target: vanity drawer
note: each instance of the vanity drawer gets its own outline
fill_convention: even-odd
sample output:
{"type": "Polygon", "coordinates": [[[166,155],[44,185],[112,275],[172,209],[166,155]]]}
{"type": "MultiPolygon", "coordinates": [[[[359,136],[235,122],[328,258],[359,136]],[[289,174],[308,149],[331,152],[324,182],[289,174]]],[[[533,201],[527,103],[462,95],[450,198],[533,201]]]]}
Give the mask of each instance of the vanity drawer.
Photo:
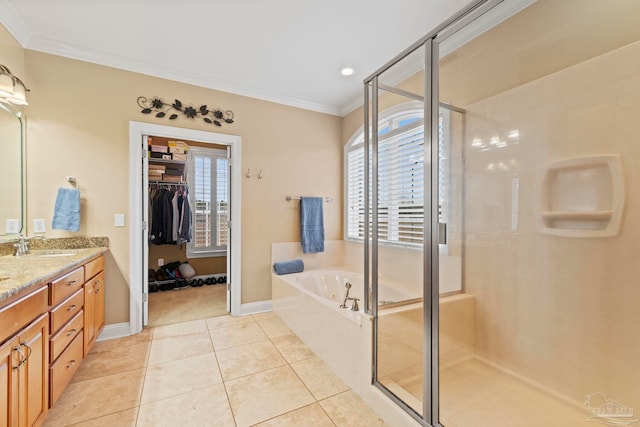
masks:
{"type": "Polygon", "coordinates": [[[69,346],[63,352],[55,363],[50,367],[50,407],[52,407],[62,393],[64,389],[82,362],[83,354],[83,335],[80,333],[74,338],[69,346]]]}
{"type": "Polygon", "coordinates": [[[48,310],[48,288],[45,286],[32,293],[13,302],[0,310],[0,343],[13,335],[23,327],[27,325],[33,320],[48,310]]]}
{"type": "Polygon", "coordinates": [[[65,275],[51,282],[51,305],[55,306],[77,290],[84,284],[84,267],[80,267],[65,275]]]}
{"type": "Polygon", "coordinates": [[[51,334],[54,334],[73,317],[82,310],[84,301],[84,293],[82,288],[75,293],[51,311],[51,334]]]}
{"type": "Polygon", "coordinates": [[[84,314],[82,310],[72,318],[58,333],[51,337],[50,342],[50,363],[54,362],[76,335],[82,331],[84,322],[84,314]]]}
{"type": "Polygon", "coordinates": [[[85,271],[85,281],[87,281],[93,277],[100,272],[104,270],[104,256],[101,256],[87,263],[84,265],[85,271]]]}

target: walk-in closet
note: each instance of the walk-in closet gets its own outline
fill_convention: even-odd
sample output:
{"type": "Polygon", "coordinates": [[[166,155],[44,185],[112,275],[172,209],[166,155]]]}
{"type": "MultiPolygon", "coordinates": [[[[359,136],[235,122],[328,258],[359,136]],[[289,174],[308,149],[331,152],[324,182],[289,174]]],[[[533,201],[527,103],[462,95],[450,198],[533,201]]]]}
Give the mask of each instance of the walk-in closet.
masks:
{"type": "Polygon", "coordinates": [[[229,233],[229,186],[227,146],[193,141],[186,141],[150,135],[146,139],[146,155],[143,180],[143,191],[146,195],[145,212],[147,227],[146,249],[148,293],[148,326],[157,326],[218,316],[227,313],[227,253],[229,233]]]}

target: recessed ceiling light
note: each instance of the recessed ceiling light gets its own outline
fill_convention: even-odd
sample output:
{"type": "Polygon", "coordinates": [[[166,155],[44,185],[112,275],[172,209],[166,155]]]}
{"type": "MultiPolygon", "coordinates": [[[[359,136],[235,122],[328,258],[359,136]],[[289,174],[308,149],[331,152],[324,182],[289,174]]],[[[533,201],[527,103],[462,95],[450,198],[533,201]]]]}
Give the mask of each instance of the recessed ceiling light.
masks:
{"type": "Polygon", "coordinates": [[[354,69],[350,67],[345,67],[341,69],[340,72],[343,76],[350,76],[354,74],[354,69]]]}

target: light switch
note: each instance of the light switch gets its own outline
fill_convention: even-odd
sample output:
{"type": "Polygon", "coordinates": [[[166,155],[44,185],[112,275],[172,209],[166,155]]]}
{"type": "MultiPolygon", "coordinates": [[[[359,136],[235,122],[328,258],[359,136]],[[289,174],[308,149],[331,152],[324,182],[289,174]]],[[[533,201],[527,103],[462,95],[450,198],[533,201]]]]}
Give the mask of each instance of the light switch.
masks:
{"type": "Polygon", "coordinates": [[[115,226],[118,227],[124,227],[125,225],[125,215],[123,214],[115,214],[115,226]]]}

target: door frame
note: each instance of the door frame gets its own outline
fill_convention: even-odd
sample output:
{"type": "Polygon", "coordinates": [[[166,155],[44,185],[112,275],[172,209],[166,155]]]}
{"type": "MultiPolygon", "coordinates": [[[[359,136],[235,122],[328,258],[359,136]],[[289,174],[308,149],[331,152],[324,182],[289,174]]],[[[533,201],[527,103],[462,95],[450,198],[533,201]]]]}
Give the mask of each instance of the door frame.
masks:
{"type": "Polygon", "coordinates": [[[130,121],[129,126],[129,214],[130,218],[129,237],[130,256],[129,261],[130,315],[130,334],[136,334],[141,332],[143,328],[143,300],[145,277],[147,272],[143,270],[143,247],[142,236],[144,221],[142,208],[143,198],[143,186],[142,147],[143,135],[149,135],[225,145],[230,146],[231,158],[231,185],[230,204],[232,208],[229,226],[232,230],[230,242],[232,248],[227,252],[230,259],[230,271],[227,272],[229,289],[232,289],[230,301],[232,316],[241,316],[241,294],[242,290],[241,271],[241,160],[241,137],[236,135],[221,134],[212,132],[130,121]]]}

